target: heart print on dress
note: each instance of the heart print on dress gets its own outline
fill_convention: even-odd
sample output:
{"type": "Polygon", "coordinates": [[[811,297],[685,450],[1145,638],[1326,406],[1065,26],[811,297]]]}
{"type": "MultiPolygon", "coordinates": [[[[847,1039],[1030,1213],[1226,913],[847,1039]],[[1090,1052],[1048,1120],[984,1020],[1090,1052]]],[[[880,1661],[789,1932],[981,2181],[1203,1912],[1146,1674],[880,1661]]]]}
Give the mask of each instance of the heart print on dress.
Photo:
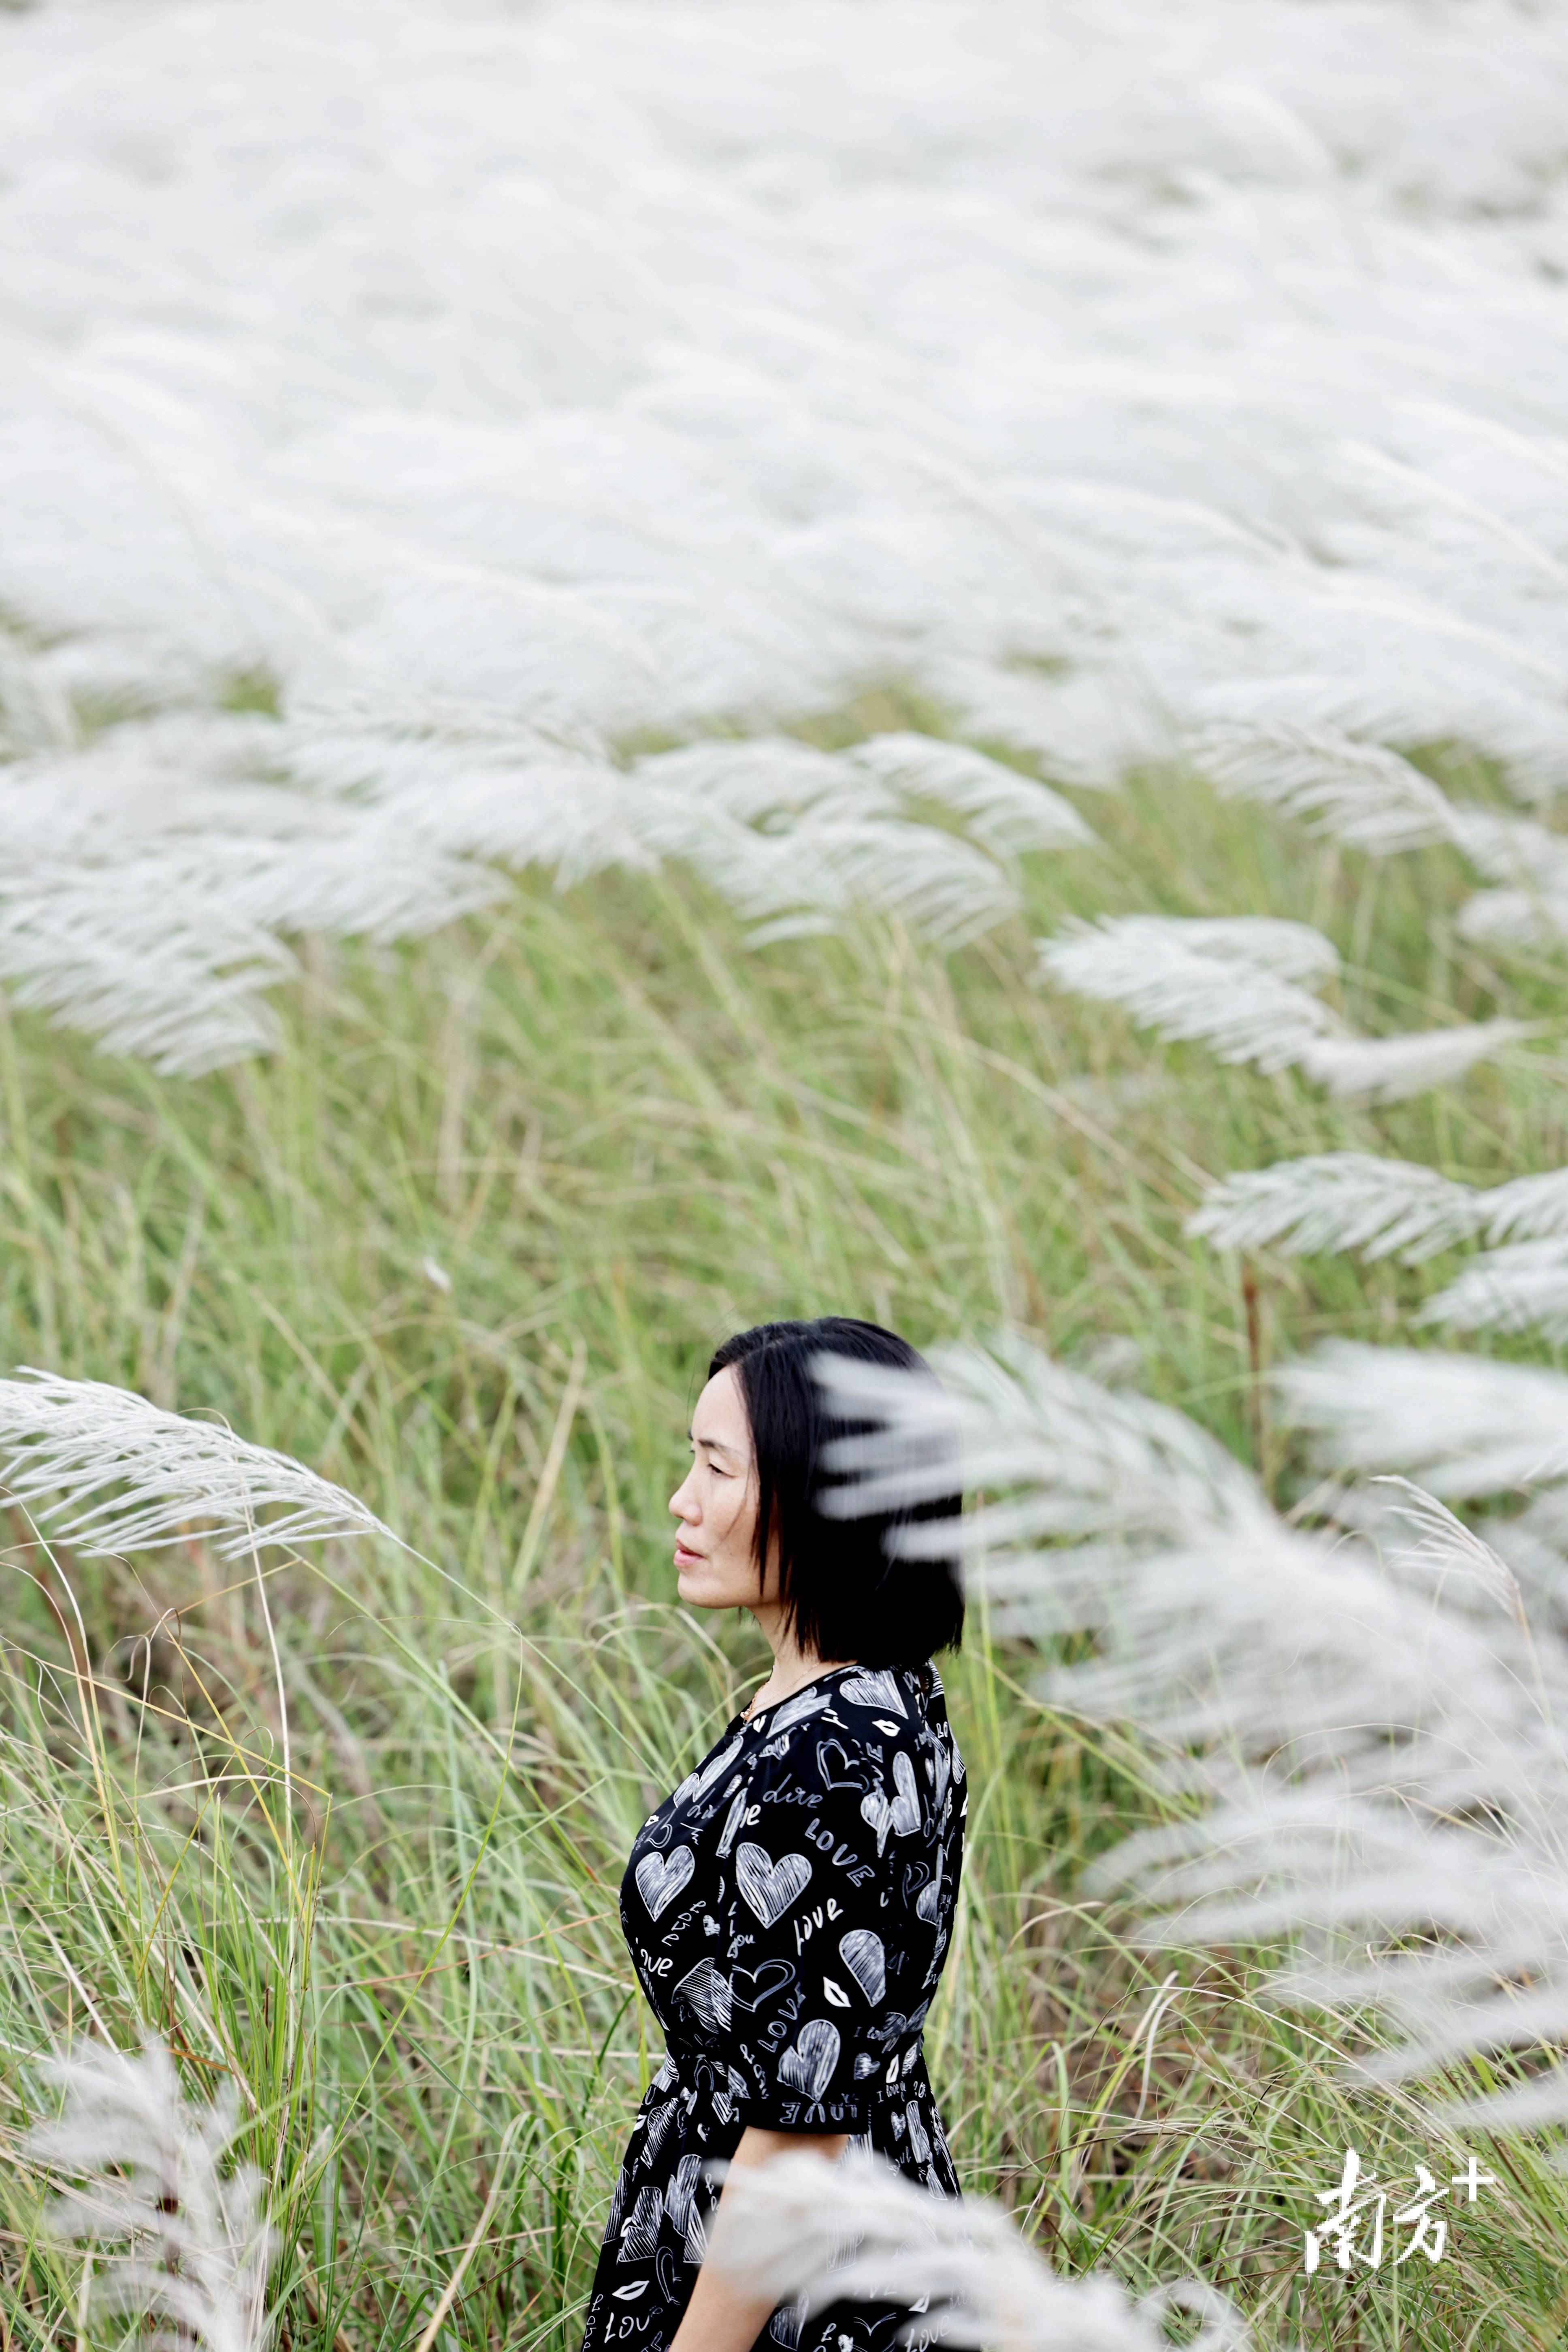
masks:
{"type": "Polygon", "coordinates": [[[755,1970],[738,1968],[731,1972],[730,1986],[733,2004],[753,2013],[794,1985],[796,1979],[796,1969],[787,1958],[776,1956],[763,1960],[755,1970]]]}
{"type": "Polygon", "coordinates": [[[804,1890],[812,1877],[812,1864],[804,1853],[788,1853],[774,1863],[763,1846],[742,1842],[735,1852],[735,1874],[738,1890],[758,1919],[769,1929],[778,1923],[804,1890]]]}
{"type": "Polygon", "coordinates": [[[770,1731],[776,1734],[799,1723],[830,1704],[831,1693],[819,1691],[803,1691],[787,1698],[771,1714],[770,1731]]]}
{"type": "Polygon", "coordinates": [[[906,1750],[896,1751],[893,1760],[895,1792],[890,1800],[883,1790],[873,1790],[861,1801],[861,1817],[877,1831],[879,1856],[885,1847],[889,1825],[900,1835],[912,1835],[921,1828],[921,1814],[917,1785],[912,1763],[906,1750]]]}
{"type": "Polygon", "coordinates": [[[635,1874],[637,1886],[650,1917],[657,1920],[690,1880],[695,1865],[692,1850],[681,1844],[662,1859],[657,1853],[645,1853],[638,1861],[635,1874]]]}
{"type": "Polygon", "coordinates": [[[852,1756],[837,1738],[817,1740],[816,1750],[817,1769],[825,1790],[831,1792],[842,1790],[864,1790],[867,1786],[867,1767],[859,1758],[852,1756]]]}
{"type": "Polygon", "coordinates": [[[655,2252],[664,2205],[662,2190],[656,2187],[647,2187],[638,2191],[632,2213],[622,2225],[618,2260],[622,2262],[650,2259],[655,2252]]]}
{"type": "Polygon", "coordinates": [[[868,2003],[876,2008],[882,2002],[886,1987],[885,1948],[881,1937],[873,1930],[857,1927],[840,1937],[839,1951],[845,1965],[858,1984],[868,2003]]]}
{"type": "Polygon", "coordinates": [[[811,2100],[820,2099],[837,2064],[841,2043],[837,2029],[826,2019],[816,2018],[805,2022],[795,2045],[784,2053],[778,2063],[778,2080],[782,2085],[800,2090],[811,2100]]]}
{"type": "Polygon", "coordinates": [[[693,1799],[706,1794],[709,1789],[721,1778],[733,1758],[739,1753],[742,1741],[737,1737],[696,1771],[689,1775],[674,1793],[673,1801],[683,1806],[693,1799]]]}
{"type": "Polygon", "coordinates": [[[857,1672],[847,1677],[840,1686],[842,1696],[848,1701],[892,1714],[908,1720],[908,1711],[897,1683],[892,1675],[885,1670],[857,1672]]]}
{"type": "Polygon", "coordinates": [[[707,2032],[729,2030],[732,2012],[732,1987],[710,1958],[703,1958],[674,1986],[674,1998],[686,2003],[707,2032]]]}
{"type": "Polygon", "coordinates": [[[936,1851],[934,1875],[931,1883],[921,1889],[916,1897],[916,1913],[919,1917],[929,1924],[936,1924],[940,1918],[942,1900],[942,1857],[940,1846],[936,1851]]]}

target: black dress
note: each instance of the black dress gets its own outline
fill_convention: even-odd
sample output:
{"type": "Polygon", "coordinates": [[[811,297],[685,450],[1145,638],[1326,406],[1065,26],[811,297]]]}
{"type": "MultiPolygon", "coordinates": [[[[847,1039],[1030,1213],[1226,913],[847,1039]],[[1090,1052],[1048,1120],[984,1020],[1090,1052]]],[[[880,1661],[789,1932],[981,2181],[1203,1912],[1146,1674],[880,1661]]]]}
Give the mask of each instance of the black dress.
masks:
{"type": "MultiPolygon", "coordinates": [[[[937,1669],[837,1666],[747,1722],[735,1716],[710,1753],[647,1821],[633,1845],[621,1891],[622,1927],[644,1991],[666,2036],[667,2053],[640,2105],[617,2185],[588,2305],[584,2351],[666,2352],[695,2284],[717,2191],[701,2178],[707,2160],[732,2156],[746,2126],[848,2136],[936,2193],[958,2196],[957,2179],[925,2068],[921,2032],[947,1950],[962,1863],[967,1791],[937,1669]]],[[[805,2323],[796,2305],[780,2306],[757,2340],[758,2352],[883,2352],[910,2314],[889,2305],[836,2305],[805,2323]]]]}

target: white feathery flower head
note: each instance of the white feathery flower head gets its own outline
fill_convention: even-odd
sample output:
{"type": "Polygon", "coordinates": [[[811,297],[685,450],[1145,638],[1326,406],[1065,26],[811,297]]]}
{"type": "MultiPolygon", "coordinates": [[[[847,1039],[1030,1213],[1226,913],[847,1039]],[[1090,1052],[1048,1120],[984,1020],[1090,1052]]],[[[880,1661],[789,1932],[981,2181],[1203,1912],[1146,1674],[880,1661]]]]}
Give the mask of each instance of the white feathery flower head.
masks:
{"type": "Polygon", "coordinates": [[[1477,1234],[1485,1222],[1487,1197],[1423,1165],[1357,1153],[1332,1153],[1280,1161],[1268,1168],[1232,1174],[1209,1189],[1199,1209],[1185,1221],[1184,1232],[1221,1247],[1241,1249],[1267,1246],[1293,1254],[1356,1250],[1371,1259],[1394,1255],[1413,1265],[1477,1234]]]}
{"type": "Polygon", "coordinates": [[[826,753],[785,737],[704,741],[642,760],[635,772],[636,794],[626,801],[628,824],[649,850],[689,863],[753,926],[753,943],[832,929],[858,907],[901,916],[936,942],[955,946],[1003,919],[1017,904],[1014,886],[999,859],[1022,848],[1077,843],[1090,836],[1075,812],[1047,788],[959,746],[912,736],[877,737],[846,753],[826,753]],[[919,821],[918,802],[939,802],[965,824],[962,833],[919,821]]]}
{"type": "Polygon", "coordinates": [[[1487,890],[1473,895],[1459,910],[1456,924],[1460,936],[1476,945],[1492,948],[1559,950],[1568,934],[1568,874],[1548,874],[1531,886],[1487,890]]]}
{"type": "Polygon", "coordinates": [[[1336,1095],[1388,1102],[1444,1084],[1539,1030],[1541,1024],[1504,1020],[1373,1038],[1351,1034],[1342,1020],[1299,982],[1322,983],[1339,970],[1332,944],[1310,926],[1268,917],[1173,918],[1142,915],[1102,919],[1040,942],[1042,969],[1059,985],[1091,999],[1120,1004],[1166,1038],[1206,1043],[1226,1062],[1251,1062],[1266,1072],[1293,1066],[1336,1095]]]}
{"type": "MultiPolygon", "coordinates": [[[[1491,882],[1532,889],[1568,889],[1568,835],[1533,819],[1468,803],[1452,803],[1450,823],[1454,843],[1478,872],[1491,882]]],[[[1468,908],[1483,903],[1486,894],[1468,902],[1468,908]]],[[[1461,911],[1461,929],[1465,927],[1468,909],[1461,911]]]]}
{"type": "Polygon", "coordinates": [[[1499,887],[1474,894],[1459,910],[1457,927],[1461,936],[1478,944],[1505,949],[1557,948],[1568,931],[1568,836],[1534,820],[1484,809],[1455,806],[1452,834],[1457,845],[1483,876],[1499,887]]]}
{"type": "Polygon", "coordinates": [[[223,1424],[200,1422],[158,1408],[132,1391],[98,1381],[71,1381],[26,1367],[21,1380],[0,1381],[0,1486],[88,1554],[131,1551],[184,1539],[197,1525],[210,1535],[220,1558],[239,1559],[259,1546],[293,1546],[327,1538],[392,1533],[361,1501],[285,1454],[242,1441],[223,1424]]]}
{"type": "Polygon", "coordinates": [[[1170,2301],[1185,2299],[1205,2317],[1194,2352],[1244,2352],[1250,2339],[1238,2314],[1224,2296],[1195,2280],[1136,2302],[1108,2274],[1065,2280],[1027,2247],[1005,2210],[988,2198],[948,2198],[915,2183],[871,2151],[850,2148],[837,2164],[808,2151],[789,2152],[754,2167],[729,2167],[708,2257],[810,2315],[837,2301],[890,2301],[917,2311],[903,2333],[934,2334],[942,2343],[1007,2352],[1157,2352],[1168,2340],[1157,2322],[1170,2301]]]}
{"type": "Polygon", "coordinates": [[[1394,1555],[1402,1566],[1423,1570],[1436,1577],[1453,1573],[1474,1580],[1526,1631],[1523,1598],[1515,1574],[1495,1549],[1436,1498],[1408,1479],[1391,1474],[1382,1474],[1373,1483],[1391,1489],[1390,1515],[1415,1528],[1418,1541],[1400,1548],[1394,1555]]]}
{"type": "Polygon", "coordinates": [[[1362,1097],[1383,1104],[1447,1084],[1482,1060],[1491,1058],[1523,1039],[1539,1033],[1540,1024],[1500,1019],[1421,1033],[1402,1033],[1373,1038],[1342,1036],[1309,1039],[1298,1057],[1304,1074],[1339,1097],[1362,1097]]]}
{"type": "Polygon", "coordinates": [[[141,2338],[157,2352],[197,2343],[204,2352],[263,2352],[269,2332],[265,2305],[268,2273],[279,2243],[265,2217],[260,2174],[249,2164],[224,2169],[237,2127],[234,2087],[226,2082],[212,2105],[187,2103],[167,2050],[151,2035],[138,2056],[94,2044],[57,2058],[41,2071],[63,2095],[59,2116],[33,2126],[23,2144],[26,2156],[70,2186],[47,2210],[46,2229],[58,2241],[89,2243],[100,2263],[90,2291],[94,2307],[153,2321],[155,2332],[141,2338]]]}
{"type": "Polygon", "coordinates": [[[1553,1235],[1514,1243],[1485,1254],[1472,1261],[1447,1288],[1426,1303],[1415,1318],[1419,1324],[1462,1331],[1536,1332],[1550,1342],[1568,1336],[1568,1236],[1553,1235]]]}
{"type": "Polygon", "coordinates": [[[1198,731],[1192,749],[1201,769],[1226,796],[1252,800],[1309,820],[1314,829],[1378,854],[1393,853],[1452,839],[1452,804],[1439,787],[1398,754],[1377,744],[1362,742],[1330,727],[1216,721],[1198,731]]]}
{"type": "Polygon", "coordinates": [[[1268,918],[1180,919],[1142,915],[1110,919],[1041,942],[1042,967],[1058,985],[1091,999],[1119,1004],[1167,1038],[1208,1043],[1226,1062],[1251,1062],[1266,1071],[1299,1063],[1316,1040],[1343,1025],[1300,982],[1322,982],[1338,971],[1338,956],[1331,942],[1307,925],[1268,918]]]}
{"type": "Polygon", "coordinates": [[[1562,1475],[1568,1423],[1568,1377],[1550,1370],[1447,1352],[1373,1346],[1337,1339],[1324,1343],[1305,1359],[1281,1368],[1274,1379],[1285,1419],[1313,1437],[1315,1459],[1323,1469],[1364,1475],[1385,1472],[1407,1473],[1445,1501],[1491,1496],[1542,1484],[1562,1475]]]}
{"type": "MultiPolygon", "coordinates": [[[[823,1465],[843,1482],[823,1491],[818,1507],[830,1516],[847,1517],[905,1509],[967,1488],[1029,1490],[1016,1503],[989,1506],[963,1521],[965,1541],[978,1550],[1040,1536],[1089,1538],[1129,1528],[1162,1528],[1170,1535],[1249,1525],[1259,1506],[1256,1483],[1233,1455],[1185,1415],[1134,1392],[1110,1389],[1005,1333],[988,1350],[969,1347],[937,1351],[933,1379],[821,1351],[812,1368],[839,1416],[872,1426],[828,1440],[823,1465]]],[[[940,1520],[904,1528],[898,1547],[906,1554],[952,1551],[953,1529],[940,1520]]]]}
{"type": "Polygon", "coordinates": [[[1071,803],[1047,786],[965,744],[900,730],[866,739],[843,756],[850,766],[862,770],[911,799],[931,802],[962,817],[970,836],[998,855],[1085,845],[1095,839],[1090,828],[1071,803]]]}
{"type": "Polygon", "coordinates": [[[1510,1181],[1480,1194],[1486,1209],[1485,1231],[1489,1241],[1498,1242],[1568,1235],[1568,1168],[1510,1181]]]}
{"type": "Polygon", "coordinates": [[[1554,1328],[1563,1311],[1563,1244],[1568,1238],[1568,1171],[1554,1171],[1483,1189],[1457,1183],[1426,1166],[1367,1154],[1338,1153],[1309,1156],[1234,1174],[1213,1185],[1184,1226],[1188,1234],[1226,1248],[1270,1247],[1290,1254],[1356,1250],[1370,1260],[1393,1255],[1412,1265],[1479,1235],[1499,1243],[1517,1236],[1513,1249],[1500,1249],[1477,1262],[1423,1311],[1423,1319],[1457,1328],[1554,1328]]]}

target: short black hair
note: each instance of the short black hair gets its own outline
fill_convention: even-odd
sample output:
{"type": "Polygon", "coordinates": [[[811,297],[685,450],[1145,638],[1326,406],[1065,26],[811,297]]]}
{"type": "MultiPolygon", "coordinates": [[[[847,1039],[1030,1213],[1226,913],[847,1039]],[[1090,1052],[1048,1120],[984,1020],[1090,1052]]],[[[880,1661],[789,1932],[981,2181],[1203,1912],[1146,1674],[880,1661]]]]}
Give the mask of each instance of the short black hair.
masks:
{"type": "Polygon", "coordinates": [[[935,1375],[910,1343],[883,1327],[843,1316],[760,1324],[729,1339],[712,1356],[708,1377],[733,1366],[743,1395],[755,1454],[759,1494],[754,1552],[761,1581],[773,1532],[779,1538],[780,1591],[796,1643],[827,1661],[853,1661],[873,1666],[923,1664],[939,1649],[960,1646],[964,1613],[962,1566],[956,1549],[951,1557],[895,1558],[889,1538],[892,1529],[916,1519],[958,1518],[962,1498],[957,1493],[889,1512],[850,1518],[826,1515],[816,1507],[818,1496],[837,1483],[821,1465],[830,1441],[868,1429],[869,1423],[847,1417],[813,1377],[813,1360],[825,1351],[867,1363],[935,1375]]]}

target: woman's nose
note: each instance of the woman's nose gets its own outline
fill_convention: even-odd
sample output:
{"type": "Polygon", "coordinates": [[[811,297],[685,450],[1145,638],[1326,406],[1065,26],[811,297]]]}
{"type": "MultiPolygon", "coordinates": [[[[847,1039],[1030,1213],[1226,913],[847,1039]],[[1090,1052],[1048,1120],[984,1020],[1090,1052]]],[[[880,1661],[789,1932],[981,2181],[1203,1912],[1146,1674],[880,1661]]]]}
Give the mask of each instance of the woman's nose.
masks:
{"type": "Polygon", "coordinates": [[[669,1499],[668,1507],[672,1513],[682,1519],[695,1522],[700,1516],[700,1511],[694,1501],[687,1496],[688,1482],[683,1482],[669,1499]]]}

